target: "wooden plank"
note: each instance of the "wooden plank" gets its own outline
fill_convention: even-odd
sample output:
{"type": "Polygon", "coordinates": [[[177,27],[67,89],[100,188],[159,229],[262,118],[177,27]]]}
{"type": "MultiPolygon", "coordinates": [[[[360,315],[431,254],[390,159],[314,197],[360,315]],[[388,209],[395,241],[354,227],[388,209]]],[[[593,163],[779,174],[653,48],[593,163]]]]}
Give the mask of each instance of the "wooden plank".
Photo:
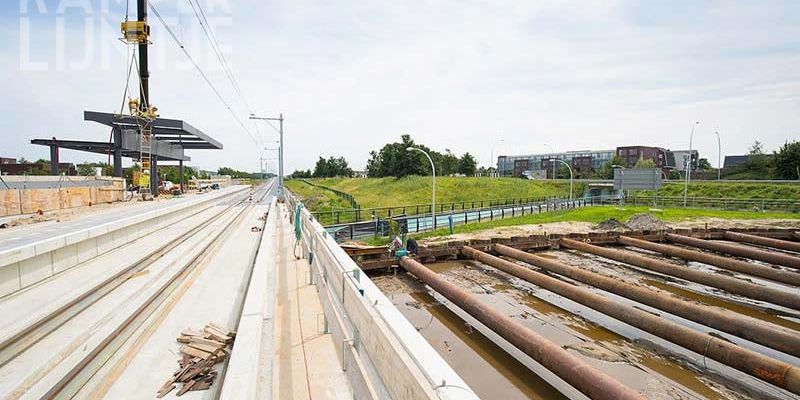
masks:
{"type": "Polygon", "coordinates": [[[194,357],[197,357],[203,360],[206,360],[211,357],[211,353],[192,347],[185,345],[180,347],[180,352],[187,354],[194,357]]]}

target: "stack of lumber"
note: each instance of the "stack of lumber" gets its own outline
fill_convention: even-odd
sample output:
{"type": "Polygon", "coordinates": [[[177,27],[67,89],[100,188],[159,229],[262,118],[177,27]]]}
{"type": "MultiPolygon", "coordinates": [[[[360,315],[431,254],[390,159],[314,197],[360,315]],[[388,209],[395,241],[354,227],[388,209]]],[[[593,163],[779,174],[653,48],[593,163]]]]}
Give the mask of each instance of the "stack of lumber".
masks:
{"type": "Polygon", "coordinates": [[[178,387],[177,396],[181,396],[191,390],[205,390],[211,387],[218,373],[214,368],[216,364],[225,360],[230,354],[231,347],[236,333],[216,323],[210,322],[200,331],[189,329],[182,331],[176,340],[181,344],[180,349],[181,358],[178,360],[179,368],[173,375],[157,392],[157,397],[161,398],[178,387]]]}

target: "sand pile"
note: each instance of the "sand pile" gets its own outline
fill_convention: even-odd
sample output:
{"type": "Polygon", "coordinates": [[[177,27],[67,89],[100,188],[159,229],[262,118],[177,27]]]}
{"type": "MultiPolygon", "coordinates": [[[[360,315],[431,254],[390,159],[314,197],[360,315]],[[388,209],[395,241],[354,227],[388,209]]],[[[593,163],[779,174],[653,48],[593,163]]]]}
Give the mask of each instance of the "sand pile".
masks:
{"type": "Polygon", "coordinates": [[[669,228],[671,227],[658,218],[649,213],[641,213],[632,216],[628,221],[627,225],[630,229],[638,231],[658,231],[671,229],[669,228]]]}
{"type": "Polygon", "coordinates": [[[614,218],[609,219],[601,222],[594,227],[594,229],[602,231],[625,231],[631,229],[627,225],[621,222],[614,218]]]}

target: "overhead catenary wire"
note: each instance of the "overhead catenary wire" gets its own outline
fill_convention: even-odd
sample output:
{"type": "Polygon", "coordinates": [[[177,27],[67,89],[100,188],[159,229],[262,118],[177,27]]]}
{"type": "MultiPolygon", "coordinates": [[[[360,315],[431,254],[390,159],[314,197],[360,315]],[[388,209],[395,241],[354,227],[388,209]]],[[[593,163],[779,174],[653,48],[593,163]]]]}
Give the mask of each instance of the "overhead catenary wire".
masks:
{"type": "Polygon", "coordinates": [[[198,0],[187,0],[194,13],[194,14],[210,43],[232,86],[247,110],[252,113],[252,110],[238,83],[223,52],[222,51],[211,26],[208,22],[206,15],[198,0]]]}
{"type": "MultiPolygon", "coordinates": [[[[243,93],[237,80],[231,69],[226,57],[222,51],[212,27],[208,22],[206,15],[198,0],[186,0],[192,9],[194,15],[202,29],[223,69],[228,80],[245,108],[251,115],[254,114],[253,110],[243,93]]],[[[256,123],[253,124],[257,136],[260,135],[260,131],[256,123]]]]}
{"type": "Polygon", "coordinates": [[[174,41],[215,94],[239,125],[245,132],[256,144],[260,146],[260,144],[256,137],[248,130],[240,118],[236,114],[217,88],[202,69],[199,66],[187,49],[162,17],[152,2],[148,2],[148,7],[165,28],[174,41]]]}

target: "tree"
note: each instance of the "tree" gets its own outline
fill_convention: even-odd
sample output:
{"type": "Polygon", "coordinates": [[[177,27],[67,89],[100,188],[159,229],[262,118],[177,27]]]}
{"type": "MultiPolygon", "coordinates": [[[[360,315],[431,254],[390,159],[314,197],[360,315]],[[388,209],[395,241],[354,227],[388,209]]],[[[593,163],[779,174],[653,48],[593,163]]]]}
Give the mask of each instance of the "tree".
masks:
{"type": "Polygon", "coordinates": [[[17,164],[30,164],[30,162],[26,159],[24,157],[20,157],[17,162],[19,163],[17,164]]]}
{"type": "Polygon", "coordinates": [[[288,177],[291,179],[298,179],[311,178],[313,173],[309,170],[296,170],[288,177]]]}
{"type": "Polygon", "coordinates": [[[335,158],[331,156],[327,160],[322,157],[319,157],[313,173],[313,177],[350,177],[353,175],[353,171],[349,166],[347,161],[342,157],[335,158]]]}
{"type": "Polygon", "coordinates": [[[790,142],[785,143],[774,155],[773,158],[776,178],[781,179],[800,179],[800,141],[790,142]]]}
{"type": "Polygon", "coordinates": [[[748,159],[746,167],[750,172],[763,177],[767,177],[769,174],[769,161],[767,156],[763,150],[763,144],[759,141],[755,141],[748,151],[748,159]]]}
{"type": "Polygon", "coordinates": [[[85,176],[94,176],[95,174],[95,168],[94,164],[86,162],[77,165],[77,169],[78,175],[85,176]]]}
{"type": "Polygon", "coordinates": [[[704,158],[700,158],[698,162],[698,169],[702,171],[712,170],[712,167],[708,159],[704,158]]]}
{"type": "Polygon", "coordinates": [[[650,159],[648,159],[640,158],[636,163],[633,168],[656,168],[656,164],[654,160],[650,159]]]}
{"type": "Polygon", "coordinates": [[[462,174],[468,176],[472,176],[476,174],[477,168],[477,161],[471,154],[467,152],[458,160],[458,172],[462,174]]]}
{"type": "Polygon", "coordinates": [[[431,155],[437,167],[437,171],[439,175],[444,176],[453,175],[451,174],[460,173],[460,159],[453,154],[449,149],[445,149],[445,153],[440,155],[436,158],[432,153],[431,155]]]}
{"type": "Polygon", "coordinates": [[[618,155],[614,155],[612,159],[601,166],[601,167],[596,173],[597,179],[613,179],[614,176],[613,165],[623,165],[623,159],[618,155]]]}
{"type": "Polygon", "coordinates": [[[401,136],[401,141],[387,144],[382,147],[379,151],[370,151],[370,158],[367,163],[367,170],[368,176],[375,177],[379,177],[394,176],[399,178],[411,175],[426,175],[430,174],[430,167],[427,159],[423,154],[406,150],[411,147],[416,147],[426,151],[430,151],[427,147],[416,144],[407,133],[401,136]]]}

